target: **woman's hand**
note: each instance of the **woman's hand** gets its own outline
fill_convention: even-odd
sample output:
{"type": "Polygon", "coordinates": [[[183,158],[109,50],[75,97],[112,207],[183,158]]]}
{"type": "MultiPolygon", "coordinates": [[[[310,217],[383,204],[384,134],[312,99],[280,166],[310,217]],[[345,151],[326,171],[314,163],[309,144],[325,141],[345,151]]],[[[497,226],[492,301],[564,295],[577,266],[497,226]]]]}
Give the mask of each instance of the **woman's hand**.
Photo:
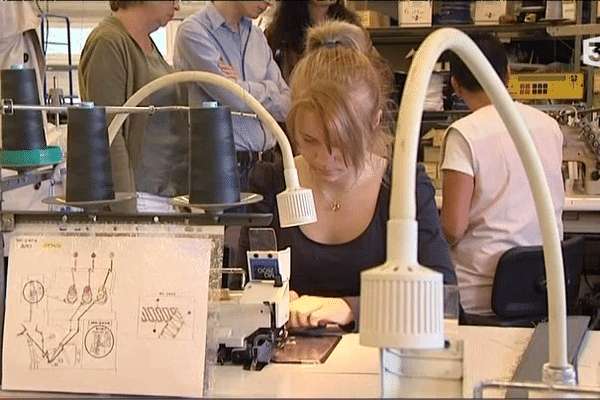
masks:
{"type": "Polygon", "coordinates": [[[290,312],[288,326],[291,327],[313,327],[324,326],[330,323],[342,325],[348,324],[354,320],[354,314],[347,302],[340,298],[335,298],[312,296],[308,296],[304,295],[297,299],[292,301],[292,293],[298,296],[293,290],[290,294],[290,303],[289,308],[290,312]]]}

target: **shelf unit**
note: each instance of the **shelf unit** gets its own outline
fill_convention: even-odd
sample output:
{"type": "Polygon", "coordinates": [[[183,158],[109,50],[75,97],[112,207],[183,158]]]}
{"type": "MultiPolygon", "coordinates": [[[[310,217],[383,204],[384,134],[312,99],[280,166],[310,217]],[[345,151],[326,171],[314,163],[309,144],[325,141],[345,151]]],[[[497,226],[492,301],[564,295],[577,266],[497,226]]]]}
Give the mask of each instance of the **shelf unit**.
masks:
{"type": "MultiPolygon", "coordinates": [[[[417,44],[424,40],[427,35],[440,28],[454,28],[459,29],[467,33],[482,32],[494,32],[502,39],[515,39],[515,38],[535,40],[541,38],[549,38],[552,31],[557,37],[561,36],[566,37],[571,35],[564,33],[564,28],[572,28],[577,25],[563,25],[552,22],[539,22],[531,24],[524,23],[489,25],[470,25],[462,24],[440,25],[425,27],[411,27],[369,28],[368,30],[375,45],[398,44],[417,44]]],[[[598,32],[600,35],[600,25],[594,25],[598,27],[598,32]]]]}
{"type": "MultiPolygon", "coordinates": [[[[572,71],[576,73],[582,72],[586,73],[586,95],[585,102],[588,108],[592,108],[594,104],[594,81],[595,69],[581,64],[582,44],[582,39],[590,37],[600,36],[600,26],[597,22],[598,4],[594,0],[590,4],[590,14],[589,23],[582,23],[583,7],[583,2],[577,2],[577,19],[575,23],[568,21],[539,21],[535,23],[520,23],[485,25],[462,24],[440,25],[425,27],[405,27],[369,28],[368,31],[375,46],[383,57],[387,59],[393,68],[398,71],[407,71],[410,60],[405,57],[411,49],[416,49],[427,36],[435,30],[446,27],[457,28],[467,33],[486,32],[491,32],[495,34],[504,42],[511,42],[515,41],[526,42],[545,41],[570,39],[574,42],[571,58],[572,71]]],[[[388,14],[393,17],[393,12],[397,12],[397,2],[389,1],[368,1],[367,4],[370,9],[388,14]]]]}

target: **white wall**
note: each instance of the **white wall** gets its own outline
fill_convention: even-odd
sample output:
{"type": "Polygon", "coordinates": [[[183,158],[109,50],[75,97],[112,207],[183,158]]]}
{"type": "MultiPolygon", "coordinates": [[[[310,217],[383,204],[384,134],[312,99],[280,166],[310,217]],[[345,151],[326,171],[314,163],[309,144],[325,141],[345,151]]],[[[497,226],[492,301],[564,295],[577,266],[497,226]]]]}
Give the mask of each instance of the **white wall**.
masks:
{"type": "MultiPolygon", "coordinates": [[[[97,21],[110,12],[109,1],[97,1],[93,0],[79,1],[75,0],[69,1],[39,0],[32,0],[31,2],[35,10],[40,10],[44,12],[69,16],[73,21],[89,19],[97,21]]],[[[180,2],[181,10],[175,17],[184,17],[193,13],[203,6],[208,1],[202,1],[184,0],[180,2]]]]}
{"type": "MultiPolygon", "coordinates": [[[[110,14],[109,1],[67,1],[29,0],[30,4],[36,12],[67,17],[70,21],[72,61],[72,65],[78,65],[80,52],[90,31],[97,25],[100,20],[110,14]]],[[[170,22],[165,28],[161,28],[152,35],[155,41],[168,62],[172,63],[174,37],[180,20],[202,8],[208,1],[180,1],[181,10],[175,15],[175,20],[170,22]]],[[[47,16],[47,25],[50,29],[45,31],[45,35],[50,42],[67,42],[66,19],[47,16]]],[[[54,65],[68,65],[67,46],[61,45],[49,45],[46,60],[47,64],[54,65]]],[[[56,72],[48,71],[47,76],[48,87],[52,87],[56,79],[58,87],[67,95],[69,91],[68,76],[67,72],[56,72]]],[[[74,94],[78,95],[77,71],[73,71],[74,94]]]]}

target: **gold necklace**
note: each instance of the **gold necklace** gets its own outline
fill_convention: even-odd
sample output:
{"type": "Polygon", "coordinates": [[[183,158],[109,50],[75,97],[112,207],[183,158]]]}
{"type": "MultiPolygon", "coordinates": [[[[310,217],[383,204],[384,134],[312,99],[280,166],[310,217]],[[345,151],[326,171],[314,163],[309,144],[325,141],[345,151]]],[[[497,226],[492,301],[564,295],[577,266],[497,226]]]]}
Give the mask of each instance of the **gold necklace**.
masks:
{"type": "Polygon", "coordinates": [[[347,189],[343,191],[339,200],[336,200],[324,192],[321,188],[316,185],[313,184],[316,188],[324,197],[330,201],[330,203],[329,208],[334,212],[338,211],[341,207],[340,201],[344,198],[344,196],[354,188],[358,182],[358,181],[360,177],[358,177],[352,185],[347,189]]]}
{"type": "Polygon", "coordinates": [[[341,207],[341,206],[340,202],[332,198],[319,188],[316,189],[325,197],[330,201],[330,209],[335,212],[339,210],[341,207]]]}

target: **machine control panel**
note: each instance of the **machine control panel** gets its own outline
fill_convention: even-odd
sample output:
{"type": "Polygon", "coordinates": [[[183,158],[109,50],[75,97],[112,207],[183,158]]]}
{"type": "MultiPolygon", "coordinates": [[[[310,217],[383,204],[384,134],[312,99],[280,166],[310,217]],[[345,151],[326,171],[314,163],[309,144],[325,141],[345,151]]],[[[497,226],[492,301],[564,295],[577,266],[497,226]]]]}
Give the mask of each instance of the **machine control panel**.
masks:
{"type": "Polygon", "coordinates": [[[582,99],[584,95],[584,74],[580,73],[524,73],[511,75],[508,90],[512,98],[516,100],[536,100],[559,99],[582,99]]]}
{"type": "Polygon", "coordinates": [[[274,281],[282,275],[279,270],[279,266],[277,252],[266,252],[263,251],[259,252],[249,252],[248,256],[249,266],[250,280],[255,281],[274,281]]]}

